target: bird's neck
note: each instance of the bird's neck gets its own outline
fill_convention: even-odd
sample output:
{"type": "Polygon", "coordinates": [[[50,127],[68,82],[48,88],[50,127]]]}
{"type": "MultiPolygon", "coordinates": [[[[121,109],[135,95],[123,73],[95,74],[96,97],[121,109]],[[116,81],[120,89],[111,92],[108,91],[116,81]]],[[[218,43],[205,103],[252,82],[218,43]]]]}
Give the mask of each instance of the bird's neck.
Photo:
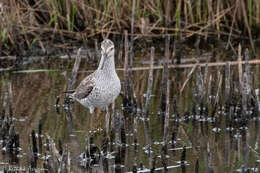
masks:
{"type": "Polygon", "coordinates": [[[102,61],[100,61],[98,69],[105,72],[115,72],[115,68],[114,55],[109,56],[111,57],[106,57],[106,59],[104,59],[103,54],[101,60],[102,61]],[[103,65],[103,69],[102,67],[102,63],[104,63],[103,65]]]}

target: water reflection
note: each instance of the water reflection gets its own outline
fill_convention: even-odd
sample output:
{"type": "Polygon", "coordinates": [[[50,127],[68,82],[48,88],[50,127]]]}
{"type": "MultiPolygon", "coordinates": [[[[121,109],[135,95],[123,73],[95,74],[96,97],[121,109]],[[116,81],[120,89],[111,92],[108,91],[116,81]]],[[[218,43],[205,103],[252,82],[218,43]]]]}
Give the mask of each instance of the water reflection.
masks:
{"type": "MultiPolygon", "coordinates": [[[[158,115],[161,103],[160,99],[162,70],[153,70],[153,86],[149,111],[144,110],[146,100],[148,71],[133,71],[134,87],[137,109],[132,112],[122,106],[122,97],[116,100],[115,108],[107,114],[101,110],[96,110],[94,116],[89,114],[88,110],[74,102],[69,109],[63,109],[62,96],[57,106],[56,99],[66,88],[66,82],[69,72],[63,73],[71,67],[66,60],[57,60],[53,67],[61,70],[56,71],[33,73],[1,73],[1,108],[3,117],[1,121],[12,125],[2,125],[1,130],[8,126],[8,133],[13,133],[11,129],[19,136],[19,145],[12,148],[21,148],[21,150],[5,151],[7,137],[1,133],[2,152],[0,155],[1,169],[7,169],[11,165],[22,168],[35,168],[55,171],[59,168],[63,170],[72,170],[76,172],[119,172],[149,172],[162,171],[166,169],[170,172],[242,172],[248,170],[254,171],[258,168],[259,160],[259,97],[254,89],[259,89],[259,65],[251,66],[252,81],[251,90],[256,96],[244,96],[239,94],[240,89],[238,81],[237,66],[225,67],[197,67],[180,95],[180,90],[191,70],[190,68],[178,70],[170,69],[168,78],[171,80],[169,125],[167,151],[163,150],[163,137],[164,131],[163,116],[158,115]],[[12,109],[6,109],[10,103],[8,87],[12,90],[13,100],[12,109]],[[241,105],[246,97],[246,109],[241,105]],[[111,116],[111,123],[107,124],[107,116],[111,116]],[[12,114],[13,114],[13,123],[9,122],[12,114]],[[230,88],[225,87],[228,82],[230,88]],[[225,78],[229,75],[231,80],[225,78]],[[165,163],[163,159],[168,159],[165,163]],[[7,83],[11,83],[11,87],[7,83]]],[[[87,73],[79,73],[78,81],[84,77],[87,73]]],[[[123,72],[119,71],[120,78],[123,79],[123,72]]]]}

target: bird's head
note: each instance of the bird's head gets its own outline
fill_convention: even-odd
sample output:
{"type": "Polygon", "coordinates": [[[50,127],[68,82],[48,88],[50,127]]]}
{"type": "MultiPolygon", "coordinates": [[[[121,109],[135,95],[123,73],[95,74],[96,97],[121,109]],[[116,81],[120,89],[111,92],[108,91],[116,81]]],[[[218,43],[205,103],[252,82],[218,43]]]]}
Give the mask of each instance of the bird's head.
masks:
{"type": "Polygon", "coordinates": [[[114,50],[115,52],[114,48],[114,44],[111,40],[107,39],[106,39],[102,41],[101,46],[101,52],[102,58],[100,63],[101,71],[104,67],[105,61],[111,58],[114,58],[114,52],[115,54],[114,50]]]}
{"type": "Polygon", "coordinates": [[[114,44],[111,40],[107,39],[106,39],[102,41],[101,46],[101,54],[108,58],[109,57],[113,55],[114,55],[114,44]]]}

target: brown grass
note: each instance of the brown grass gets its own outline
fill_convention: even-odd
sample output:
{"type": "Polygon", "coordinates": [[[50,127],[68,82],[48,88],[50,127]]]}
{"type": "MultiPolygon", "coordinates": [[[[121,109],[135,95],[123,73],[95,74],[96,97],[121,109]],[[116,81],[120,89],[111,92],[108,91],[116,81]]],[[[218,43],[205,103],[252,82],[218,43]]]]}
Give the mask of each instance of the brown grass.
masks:
{"type": "MultiPolygon", "coordinates": [[[[1,35],[0,44],[1,50],[1,54],[7,54],[21,48],[30,49],[35,45],[43,49],[50,45],[59,43],[69,45],[73,40],[81,42],[90,38],[101,36],[117,35],[122,36],[126,28],[130,33],[132,0],[102,0],[98,1],[94,0],[30,0],[26,1],[8,0],[3,0],[0,4],[0,29],[1,35]]],[[[253,37],[260,25],[260,4],[258,0],[250,0],[246,1],[236,0],[217,1],[199,0],[190,1],[186,0],[174,1],[166,0],[136,0],[135,15],[134,34],[136,39],[149,37],[164,38],[166,33],[172,36],[177,36],[180,40],[199,35],[206,39],[210,36],[227,39],[230,43],[235,37],[249,40],[253,48],[253,37]]]]}

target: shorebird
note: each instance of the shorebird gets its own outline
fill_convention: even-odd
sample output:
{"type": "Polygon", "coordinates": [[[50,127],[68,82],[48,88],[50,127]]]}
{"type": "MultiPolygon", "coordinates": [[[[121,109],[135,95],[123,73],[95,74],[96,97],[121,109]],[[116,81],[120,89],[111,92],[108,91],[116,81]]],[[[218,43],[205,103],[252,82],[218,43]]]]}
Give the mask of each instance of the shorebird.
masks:
{"type": "Polygon", "coordinates": [[[121,88],[120,80],[116,72],[115,67],[114,56],[115,52],[114,43],[108,39],[104,39],[101,44],[101,59],[97,70],[92,73],[83,79],[79,85],[71,95],[70,95],[72,99],[77,101],[85,107],[89,108],[91,114],[93,113],[95,108],[101,108],[104,110],[106,106],[114,102],[120,92],[121,88]]]}

